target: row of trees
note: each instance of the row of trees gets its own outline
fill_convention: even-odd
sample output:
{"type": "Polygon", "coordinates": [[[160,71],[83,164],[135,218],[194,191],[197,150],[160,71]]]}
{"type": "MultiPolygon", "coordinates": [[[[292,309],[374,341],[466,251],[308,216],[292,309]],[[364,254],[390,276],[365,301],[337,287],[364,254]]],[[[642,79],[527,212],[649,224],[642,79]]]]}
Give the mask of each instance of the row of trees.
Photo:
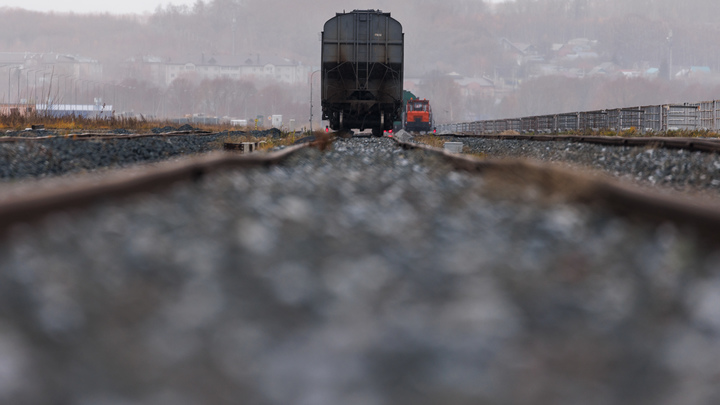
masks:
{"type": "MultiPolygon", "coordinates": [[[[416,77],[436,69],[457,71],[466,75],[492,74],[506,69],[511,61],[498,43],[500,38],[535,44],[540,49],[548,49],[555,43],[563,43],[577,36],[598,39],[602,53],[624,66],[647,62],[658,67],[668,45],[673,47],[675,63],[679,65],[706,65],[720,68],[720,43],[711,39],[720,35],[720,25],[715,21],[720,12],[720,3],[713,0],[633,0],[514,0],[491,6],[479,0],[398,0],[389,11],[403,23],[406,34],[406,58],[409,74],[416,77]]],[[[311,6],[287,0],[274,3],[270,8],[264,0],[198,0],[193,7],[168,5],[147,16],[84,15],[39,13],[6,8],[0,9],[0,15],[4,22],[0,28],[0,51],[51,51],[92,56],[107,65],[110,79],[119,79],[121,62],[140,55],[151,55],[179,61],[189,55],[233,54],[237,55],[274,54],[312,64],[317,63],[320,53],[317,36],[326,20],[337,12],[359,7],[356,1],[317,0],[311,6]]]]}

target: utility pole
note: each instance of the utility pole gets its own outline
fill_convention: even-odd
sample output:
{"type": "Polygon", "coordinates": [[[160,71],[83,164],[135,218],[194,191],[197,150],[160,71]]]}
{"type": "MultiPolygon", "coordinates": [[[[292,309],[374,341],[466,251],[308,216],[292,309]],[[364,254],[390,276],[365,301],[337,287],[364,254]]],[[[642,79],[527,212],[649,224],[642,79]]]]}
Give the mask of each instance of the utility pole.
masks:
{"type": "Polygon", "coordinates": [[[313,80],[314,74],[319,72],[321,70],[316,70],[311,73],[310,88],[310,117],[309,124],[310,132],[312,135],[312,131],[313,111],[313,80]]]}
{"type": "Polygon", "coordinates": [[[11,83],[11,75],[12,67],[9,67],[8,70],[8,90],[7,103],[10,104],[11,83]]]}
{"type": "Polygon", "coordinates": [[[18,77],[17,94],[17,103],[19,106],[20,102],[20,92],[21,74],[22,73],[21,71],[23,68],[23,66],[19,66],[21,67],[18,67],[18,74],[17,72],[18,77]]]}
{"type": "Polygon", "coordinates": [[[235,56],[236,54],[236,38],[237,24],[237,20],[235,16],[233,16],[232,23],[232,55],[235,56]]]}
{"type": "Polygon", "coordinates": [[[673,33],[670,29],[667,39],[668,53],[668,80],[672,80],[673,78],[673,58],[672,51],[673,53],[672,46],[673,33]]]}

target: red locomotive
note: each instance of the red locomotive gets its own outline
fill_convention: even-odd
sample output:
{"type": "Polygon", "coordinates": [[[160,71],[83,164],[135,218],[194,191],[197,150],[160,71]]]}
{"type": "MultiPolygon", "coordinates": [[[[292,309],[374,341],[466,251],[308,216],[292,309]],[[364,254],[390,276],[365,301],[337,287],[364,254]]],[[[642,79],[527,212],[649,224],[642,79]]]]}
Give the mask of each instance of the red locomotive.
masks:
{"type": "Polygon", "coordinates": [[[433,130],[433,123],[432,110],[428,99],[412,99],[407,101],[405,112],[405,119],[404,126],[406,131],[413,132],[429,132],[433,130]]]}

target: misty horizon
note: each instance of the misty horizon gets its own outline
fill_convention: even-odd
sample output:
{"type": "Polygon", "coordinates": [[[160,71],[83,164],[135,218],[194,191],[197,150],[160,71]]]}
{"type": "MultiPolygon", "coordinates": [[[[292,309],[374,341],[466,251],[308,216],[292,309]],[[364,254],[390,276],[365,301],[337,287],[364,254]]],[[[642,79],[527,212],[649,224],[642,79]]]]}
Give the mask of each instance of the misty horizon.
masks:
{"type": "MultiPolygon", "coordinates": [[[[84,14],[133,14],[142,15],[155,12],[158,7],[175,6],[192,8],[198,1],[206,4],[211,2],[211,0],[126,0],[122,2],[100,2],[92,0],[76,0],[61,2],[53,0],[6,0],[4,5],[0,6],[0,10],[4,8],[11,9],[19,9],[28,11],[84,14]]],[[[493,4],[508,2],[515,0],[487,0],[484,2],[493,4]]],[[[379,8],[376,6],[370,8],[379,8]]]]}
{"type": "MultiPolygon", "coordinates": [[[[720,53],[711,39],[719,28],[712,18],[720,8],[720,4],[699,0],[681,5],[664,1],[521,0],[497,3],[464,0],[400,1],[389,7],[369,1],[317,1],[308,6],[291,2],[275,2],[273,8],[258,0],[214,0],[188,5],[170,1],[143,15],[37,13],[4,7],[0,11],[5,18],[0,66],[0,98],[5,102],[29,101],[48,91],[40,85],[52,85],[56,102],[92,102],[114,98],[115,112],[160,117],[200,114],[248,119],[259,115],[282,114],[299,122],[308,122],[310,73],[318,68],[320,56],[319,34],[325,21],[343,10],[380,8],[402,23],[405,36],[405,88],[432,101],[439,121],[450,122],[673,102],[691,102],[718,97],[720,53]],[[29,53],[57,60],[23,59],[29,53]],[[51,67],[62,77],[50,78],[51,67]],[[260,68],[272,70],[258,75],[260,68]]],[[[319,80],[315,80],[314,105],[319,106],[319,80]]]]}

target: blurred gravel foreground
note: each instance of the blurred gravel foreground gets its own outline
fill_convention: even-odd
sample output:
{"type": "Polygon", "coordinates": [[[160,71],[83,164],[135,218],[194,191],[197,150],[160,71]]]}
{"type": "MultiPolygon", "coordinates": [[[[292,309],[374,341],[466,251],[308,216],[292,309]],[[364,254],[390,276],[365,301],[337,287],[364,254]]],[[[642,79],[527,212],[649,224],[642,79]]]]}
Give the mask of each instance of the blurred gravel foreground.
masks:
{"type": "Polygon", "coordinates": [[[458,404],[711,404],[720,402],[720,256],[698,249],[691,238],[670,225],[652,226],[630,222],[585,207],[547,200],[531,192],[512,198],[498,199],[492,185],[479,176],[456,172],[424,152],[399,150],[387,139],[338,140],[330,152],[304,151],[280,167],[218,173],[160,193],[111,202],[82,211],[52,216],[35,226],[16,226],[0,246],[0,402],[9,404],[154,405],[213,404],[389,405],[458,404]]]}

